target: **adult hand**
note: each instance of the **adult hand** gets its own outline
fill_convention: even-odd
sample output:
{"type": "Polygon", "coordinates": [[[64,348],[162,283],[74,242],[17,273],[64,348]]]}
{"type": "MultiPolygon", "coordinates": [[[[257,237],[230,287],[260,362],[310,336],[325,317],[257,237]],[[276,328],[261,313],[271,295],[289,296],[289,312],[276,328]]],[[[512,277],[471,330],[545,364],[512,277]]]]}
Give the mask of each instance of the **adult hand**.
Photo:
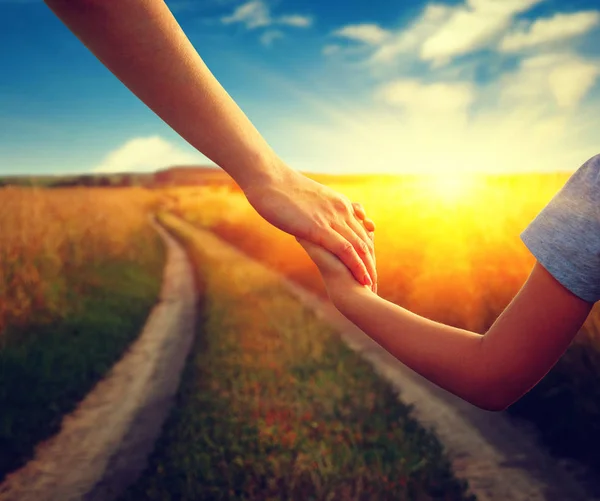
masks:
{"type": "Polygon", "coordinates": [[[339,258],[348,268],[359,283],[370,286],[373,291],[377,291],[377,277],[373,242],[369,235],[375,228],[373,222],[367,218],[364,209],[358,204],[353,204],[344,196],[325,186],[290,169],[286,169],[276,179],[261,183],[252,184],[244,189],[245,194],[250,203],[261,216],[270,223],[285,232],[323,247],[339,258]]]}

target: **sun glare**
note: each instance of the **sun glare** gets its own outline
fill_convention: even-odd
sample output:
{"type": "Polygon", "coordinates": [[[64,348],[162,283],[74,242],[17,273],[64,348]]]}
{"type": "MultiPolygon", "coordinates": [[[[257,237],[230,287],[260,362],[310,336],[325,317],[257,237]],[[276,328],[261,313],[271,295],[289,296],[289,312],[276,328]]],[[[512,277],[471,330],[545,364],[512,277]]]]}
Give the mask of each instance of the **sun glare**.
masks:
{"type": "Polygon", "coordinates": [[[464,201],[474,195],[476,182],[473,177],[466,175],[436,175],[427,178],[424,188],[426,193],[434,200],[446,205],[453,205],[464,201]]]}

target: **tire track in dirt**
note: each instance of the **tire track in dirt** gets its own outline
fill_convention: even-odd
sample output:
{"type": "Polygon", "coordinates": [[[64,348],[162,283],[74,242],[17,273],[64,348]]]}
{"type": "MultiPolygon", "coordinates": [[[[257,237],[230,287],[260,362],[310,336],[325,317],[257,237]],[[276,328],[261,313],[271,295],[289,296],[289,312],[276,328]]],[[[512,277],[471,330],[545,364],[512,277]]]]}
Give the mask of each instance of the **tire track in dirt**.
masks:
{"type": "MultiPolygon", "coordinates": [[[[433,429],[446,450],[457,476],[468,481],[472,492],[481,501],[600,501],[593,477],[580,465],[552,457],[539,442],[533,429],[522,421],[516,420],[507,414],[484,411],[442,390],[403,365],[343,316],[327,301],[279,275],[289,291],[327,323],[335,328],[349,347],[369,361],[377,372],[397,389],[403,402],[413,406],[415,417],[425,426],[433,429]]],[[[266,273],[278,274],[209,232],[197,229],[189,225],[189,229],[202,237],[197,239],[204,247],[203,251],[213,259],[228,259],[234,266],[235,260],[251,260],[266,273]]]]}
{"type": "Polygon", "coordinates": [[[166,245],[167,256],[159,302],[151,312],[141,334],[105,377],[98,383],[73,412],[64,418],[60,433],[37,446],[34,458],[22,468],[10,474],[0,486],[0,501],[107,501],[115,498],[136,479],[145,466],[147,458],[169,412],[194,335],[197,297],[191,265],[182,247],[156,223],[156,228],[166,245]]]}

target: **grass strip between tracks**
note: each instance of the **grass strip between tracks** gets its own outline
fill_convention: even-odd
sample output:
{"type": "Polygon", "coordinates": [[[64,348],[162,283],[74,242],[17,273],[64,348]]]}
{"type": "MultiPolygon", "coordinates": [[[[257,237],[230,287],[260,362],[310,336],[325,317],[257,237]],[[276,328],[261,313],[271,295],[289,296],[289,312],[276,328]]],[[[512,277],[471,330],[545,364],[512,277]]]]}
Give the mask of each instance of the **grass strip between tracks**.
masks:
{"type": "Polygon", "coordinates": [[[201,237],[186,224],[170,215],[161,219],[184,244],[192,257],[204,299],[195,345],[187,365],[175,405],[142,478],[123,496],[122,500],[275,499],[454,500],[468,499],[464,484],[455,479],[438,440],[411,417],[409,408],[400,402],[392,388],[375,374],[369,364],[347,348],[334,332],[294,299],[276,278],[248,260],[211,259],[204,253],[201,237]]]}

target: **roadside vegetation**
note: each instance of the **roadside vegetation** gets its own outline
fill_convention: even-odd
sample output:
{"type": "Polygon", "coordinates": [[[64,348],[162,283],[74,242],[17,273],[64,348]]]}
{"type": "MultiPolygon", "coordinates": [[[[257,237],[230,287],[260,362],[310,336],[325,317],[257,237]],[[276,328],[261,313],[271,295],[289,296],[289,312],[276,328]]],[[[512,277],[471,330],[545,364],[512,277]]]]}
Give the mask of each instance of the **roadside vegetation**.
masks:
{"type": "Polygon", "coordinates": [[[164,260],[164,250],[158,236],[149,223],[148,214],[155,206],[157,197],[143,190],[93,190],[87,189],[49,190],[8,187],[0,191],[0,479],[32,457],[35,445],[58,431],[63,414],[69,413],[117,360],[139,333],[151,308],[158,297],[164,260]]]}

